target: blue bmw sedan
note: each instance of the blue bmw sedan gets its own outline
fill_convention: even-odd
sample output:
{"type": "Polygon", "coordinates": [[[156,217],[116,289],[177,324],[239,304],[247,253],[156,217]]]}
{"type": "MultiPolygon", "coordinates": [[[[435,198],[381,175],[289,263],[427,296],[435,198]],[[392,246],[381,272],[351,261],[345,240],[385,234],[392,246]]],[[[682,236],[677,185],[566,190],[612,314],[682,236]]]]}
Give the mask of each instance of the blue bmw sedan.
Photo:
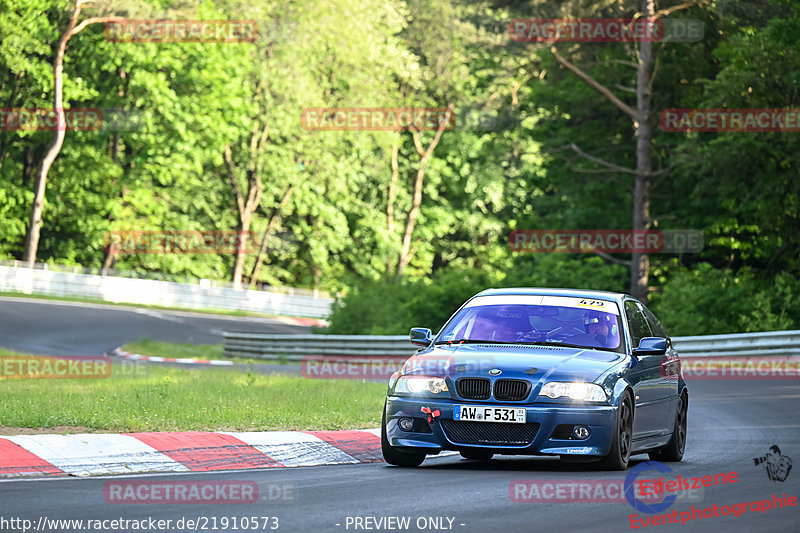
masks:
{"type": "Polygon", "coordinates": [[[410,332],[411,343],[423,347],[390,378],[382,425],[382,452],[387,463],[399,466],[419,466],[427,455],[454,449],[467,459],[487,460],[496,454],[519,455],[551,455],[574,461],[598,461],[607,470],[625,470],[632,454],[648,453],[651,459],[667,462],[680,461],[685,451],[688,391],[679,371],[680,360],[663,325],[641,302],[625,294],[563,289],[489,289],[472,297],[452,316],[434,339],[429,329],[415,328],[410,332]]]}

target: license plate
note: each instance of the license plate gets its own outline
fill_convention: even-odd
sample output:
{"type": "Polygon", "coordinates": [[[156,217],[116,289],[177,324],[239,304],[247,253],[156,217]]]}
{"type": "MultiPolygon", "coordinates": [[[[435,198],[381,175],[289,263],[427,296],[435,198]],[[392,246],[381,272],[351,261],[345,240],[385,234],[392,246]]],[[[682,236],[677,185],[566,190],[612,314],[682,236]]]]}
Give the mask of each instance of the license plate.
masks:
{"type": "Polygon", "coordinates": [[[525,408],[494,407],[486,406],[456,405],[454,408],[454,420],[486,422],[526,423],[526,412],[525,408]]]}

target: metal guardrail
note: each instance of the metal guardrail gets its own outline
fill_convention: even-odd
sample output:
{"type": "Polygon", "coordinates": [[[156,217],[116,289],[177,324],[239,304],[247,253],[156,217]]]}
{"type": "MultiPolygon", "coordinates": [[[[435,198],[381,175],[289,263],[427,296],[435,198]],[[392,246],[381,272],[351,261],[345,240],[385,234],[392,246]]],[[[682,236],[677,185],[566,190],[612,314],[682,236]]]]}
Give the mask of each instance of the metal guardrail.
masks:
{"type": "MultiPolygon", "coordinates": [[[[102,276],[117,278],[141,279],[171,282],[190,285],[204,285],[210,288],[225,288],[232,289],[234,286],[232,282],[226,280],[204,279],[183,275],[158,272],[112,269],[114,268],[89,268],[76,265],[63,265],[55,263],[37,263],[33,265],[33,270],[102,276]]],[[[248,289],[274,293],[307,296],[315,298],[332,299],[331,294],[322,290],[271,285],[265,285],[248,289]]],[[[0,266],[10,267],[14,269],[27,268],[23,262],[16,260],[0,260],[0,266]]]]}
{"type": "Polygon", "coordinates": [[[735,334],[677,337],[672,338],[673,343],[682,358],[701,357],[731,357],[800,356],[800,330],[791,330],[789,331],[781,331],[735,334]]]}
{"type": "Polygon", "coordinates": [[[238,290],[207,285],[183,283],[58,271],[49,269],[33,269],[0,265],[0,291],[52,296],[92,298],[115,303],[129,303],[191,309],[217,309],[246,311],[278,315],[317,318],[328,318],[333,299],[304,294],[288,294],[280,292],[253,290],[238,290]]]}
{"type": "Polygon", "coordinates": [[[294,334],[269,334],[224,332],[224,355],[228,357],[245,357],[261,359],[276,359],[299,360],[308,356],[327,356],[410,357],[419,349],[410,344],[408,336],[334,335],[294,334]]]}
{"type": "MultiPolygon", "coordinates": [[[[276,359],[299,360],[307,356],[367,356],[371,357],[394,356],[411,357],[417,350],[405,335],[383,336],[357,335],[289,335],[225,332],[224,353],[226,357],[244,357],[260,359],[276,359]]],[[[673,337],[672,342],[682,358],[703,357],[800,356],[800,330],[789,331],[680,337],[673,337]]]]}

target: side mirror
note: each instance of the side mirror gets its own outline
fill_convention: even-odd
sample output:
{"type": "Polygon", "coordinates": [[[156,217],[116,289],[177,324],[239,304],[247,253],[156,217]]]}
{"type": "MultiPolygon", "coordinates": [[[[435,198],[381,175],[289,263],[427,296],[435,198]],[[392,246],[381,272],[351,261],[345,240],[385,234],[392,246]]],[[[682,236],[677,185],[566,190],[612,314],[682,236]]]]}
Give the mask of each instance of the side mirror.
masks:
{"type": "Polygon", "coordinates": [[[411,328],[409,336],[411,343],[417,346],[422,346],[426,347],[429,346],[432,340],[432,333],[430,329],[424,328],[411,328]]]}
{"type": "Polygon", "coordinates": [[[633,355],[639,356],[648,355],[665,355],[667,348],[667,339],[660,337],[645,337],[640,340],[639,346],[633,350],[633,355]]]}

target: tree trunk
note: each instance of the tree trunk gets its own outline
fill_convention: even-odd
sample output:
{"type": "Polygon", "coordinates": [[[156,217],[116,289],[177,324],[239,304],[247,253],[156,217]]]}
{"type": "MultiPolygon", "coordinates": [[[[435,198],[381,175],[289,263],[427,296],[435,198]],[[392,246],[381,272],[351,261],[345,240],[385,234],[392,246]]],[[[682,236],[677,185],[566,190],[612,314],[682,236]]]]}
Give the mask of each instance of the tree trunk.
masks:
{"type": "MultiPolygon", "coordinates": [[[[395,218],[394,213],[394,204],[396,193],[396,189],[399,173],[398,155],[400,140],[399,135],[392,147],[392,153],[391,166],[392,170],[390,183],[388,192],[387,205],[387,230],[390,240],[393,236],[395,218]]],[[[390,252],[387,258],[386,271],[387,275],[391,277],[393,270],[392,254],[390,252]]]]}
{"type": "MultiPolygon", "coordinates": [[[[636,89],[637,102],[636,109],[636,168],[633,198],[633,230],[645,230],[649,228],[649,220],[650,174],[652,169],[651,152],[652,129],[651,118],[651,97],[650,76],[652,61],[652,42],[644,38],[639,44],[639,60],[636,89]]],[[[647,253],[634,251],[631,258],[630,275],[630,294],[647,304],[649,278],[649,257],[647,253]]],[[[654,0],[642,0],[642,11],[647,20],[652,20],[654,13],[654,0]]]]}
{"type": "Polygon", "coordinates": [[[410,250],[411,240],[417,217],[420,209],[422,198],[422,193],[426,161],[421,161],[416,174],[412,204],[407,216],[405,228],[402,240],[402,247],[397,266],[397,275],[401,276],[405,268],[411,260],[410,250]]]}
{"type": "Polygon", "coordinates": [[[283,197],[280,202],[275,208],[270,216],[268,223],[263,233],[257,257],[253,268],[251,272],[248,288],[252,286],[257,280],[266,252],[268,243],[275,225],[281,214],[282,210],[288,202],[293,192],[293,186],[291,183],[286,190],[283,197]]]}
{"type": "Polygon", "coordinates": [[[441,122],[432,141],[426,149],[422,148],[419,135],[417,131],[412,131],[415,146],[420,156],[420,160],[417,167],[417,172],[414,185],[414,191],[412,201],[412,205],[407,215],[405,227],[403,235],[401,252],[398,259],[396,272],[398,277],[402,275],[405,268],[411,260],[411,241],[413,232],[422,201],[424,177],[427,164],[434,150],[438,144],[444,131],[449,123],[451,110],[448,111],[447,119],[441,122]]]}
{"type": "Polygon", "coordinates": [[[101,272],[101,275],[106,275],[107,271],[112,268],[116,262],[116,252],[113,250],[111,242],[106,251],[106,256],[104,260],[101,272]]]}
{"type": "Polygon", "coordinates": [[[246,241],[249,230],[251,220],[251,216],[248,214],[240,218],[239,231],[239,246],[236,251],[233,278],[233,288],[238,290],[242,288],[242,276],[244,268],[244,263],[246,256],[246,241]]]}
{"type": "MultiPolygon", "coordinates": [[[[23,72],[19,72],[14,78],[14,85],[7,102],[6,108],[12,108],[16,99],[20,85],[21,80],[24,74],[23,72]]],[[[0,170],[2,168],[6,155],[7,138],[6,131],[0,131],[0,170]]]]}
{"type": "Polygon", "coordinates": [[[38,146],[29,146],[24,148],[23,164],[21,182],[22,188],[27,188],[30,184],[32,180],[34,171],[38,168],[37,162],[41,156],[39,154],[41,146],[37,145],[38,146]]]}
{"type": "Polygon", "coordinates": [[[66,125],[63,107],[63,61],[66,49],[66,45],[74,30],[81,10],[80,0],[76,0],[72,16],[66,29],[59,40],[53,65],[54,79],[54,109],[57,119],[56,135],[43,160],[37,176],[34,191],[34,198],[31,210],[23,257],[23,262],[27,267],[32,268],[35,262],[37,254],[46,184],[49,170],[61,149],[66,133],[66,125]]]}
{"type": "MultiPolygon", "coordinates": [[[[569,146],[579,155],[616,172],[624,171],[634,174],[632,230],[648,230],[650,221],[649,204],[652,169],[652,148],[651,97],[652,43],[646,39],[639,41],[636,90],[637,103],[635,110],[623,102],[610,91],[577,67],[558,54],[556,47],[552,45],[551,50],[556,60],[591,86],[634,120],[636,143],[636,169],[628,169],[586,154],[573,144],[569,146]]],[[[649,278],[649,257],[647,253],[633,251],[630,263],[630,294],[647,304],[649,278]]],[[[641,0],[641,15],[651,24],[656,18],[684,8],[692,4],[681,4],[655,14],[654,0],[641,0]]],[[[607,259],[621,263],[606,254],[599,254],[607,259]]]]}
{"type": "Polygon", "coordinates": [[[224,159],[227,167],[228,177],[234,192],[239,218],[238,228],[240,239],[240,246],[236,249],[234,268],[232,280],[234,289],[242,289],[242,277],[247,248],[246,244],[252,216],[259,203],[262,192],[262,188],[260,176],[260,166],[256,160],[257,155],[267,136],[268,128],[265,128],[260,146],[258,142],[256,128],[251,139],[251,157],[250,166],[247,171],[248,183],[247,197],[245,200],[237,180],[230,145],[226,145],[224,149],[224,159]]]}
{"type": "Polygon", "coordinates": [[[53,66],[54,76],[54,109],[57,119],[56,137],[44,157],[36,179],[34,190],[34,200],[32,205],[27,236],[23,256],[23,263],[30,268],[34,265],[37,254],[46,184],[49,170],[59,153],[66,134],[66,125],[63,107],[63,61],[65,54],[67,42],[72,36],[78,33],[91,24],[120,20],[121,17],[112,16],[106,17],[92,17],[83,21],[80,25],[76,26],[84,0],[75,0],[72,15],[65,31],[62,35],[57,46],[56,55],[53,66]]]}

